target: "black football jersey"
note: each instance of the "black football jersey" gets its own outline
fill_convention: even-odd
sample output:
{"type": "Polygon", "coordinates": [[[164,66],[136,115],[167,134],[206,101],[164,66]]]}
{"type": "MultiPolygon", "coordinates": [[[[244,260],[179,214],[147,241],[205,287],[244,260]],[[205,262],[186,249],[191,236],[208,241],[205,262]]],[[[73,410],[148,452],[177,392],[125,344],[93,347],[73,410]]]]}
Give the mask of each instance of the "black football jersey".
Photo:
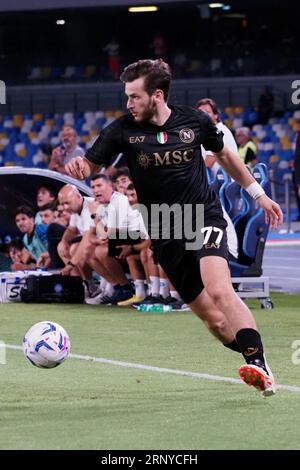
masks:
{"type": "Polygon", "coordinates": [[[200,110],[196,110],[187,106],[171,106],[171,115],[162,127],[148,122],[142,123],[136,123],[130,114],[121,117],[102,130],[94,145],[87,151],[86,158],[95,164],[99,165],[103,164],[108,165],[112,156],[120,152],[124,153],[137,193],[139,202],[149,208],[153,204],[193,204],[203,204],[206,216],[212,217],[217,216],[222,218],[222,210],[218,198],[208,185],[205,166],[201,153],[200,144],[206,149],[215,152],[221,151],[223,147],[223,135],[212,122],[208,115],[200,110]]]}

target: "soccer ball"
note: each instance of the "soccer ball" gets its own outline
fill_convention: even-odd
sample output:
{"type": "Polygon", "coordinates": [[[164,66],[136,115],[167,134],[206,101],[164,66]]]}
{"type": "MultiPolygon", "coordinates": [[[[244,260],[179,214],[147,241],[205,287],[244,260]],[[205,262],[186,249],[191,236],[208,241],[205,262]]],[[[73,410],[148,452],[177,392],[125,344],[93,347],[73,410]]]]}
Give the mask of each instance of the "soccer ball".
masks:
{"type": "Polygon", "coordinates": [[[58,324],[50,321],[44,321],[35,324],[28,330],[23,339],[23,351],[26,358],[35,366],[42,368],[52,368],[56,367],[66,360],[70,351],[70,340],[68,335],[64,328],[58,324]]]}

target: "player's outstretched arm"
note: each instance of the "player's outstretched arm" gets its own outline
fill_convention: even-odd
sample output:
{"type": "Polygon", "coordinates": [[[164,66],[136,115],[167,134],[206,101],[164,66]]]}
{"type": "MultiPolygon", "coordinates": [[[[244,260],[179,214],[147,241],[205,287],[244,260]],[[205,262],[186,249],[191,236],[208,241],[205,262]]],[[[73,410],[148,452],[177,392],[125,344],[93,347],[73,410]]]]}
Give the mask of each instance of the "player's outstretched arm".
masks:
{"type": "Polygon", "coordinates": [[[255,181],[253,177],[244,164],[241,160],[239,156],[230,149],[228,147],[224,146],[221,152],[215,154],[219,163],[229,175],[243,187],[245,188],[255,181]]]}
{"type": "Polygon", "coordinates": [[[283,215],[280,206],[266,195],[261,187],[257,182],[237,155],[228,148],[225,145],[221,152],[216,154],[217,160],[227,173],[243,187],[253,198],[257,200],[258,205],[265,211],[266,222],[270,224],[271,228],[275,228],[283,222],[283,215]]]}
{"type": "Polygon", "coordinates": [[[86,179],[94,173],[96,173],[99,168],[99,166],[94,164],[84,157],[82,157],[78,156],[71,159],[65,166],[66,173],[70,176],[80,180],[86,179]]]}

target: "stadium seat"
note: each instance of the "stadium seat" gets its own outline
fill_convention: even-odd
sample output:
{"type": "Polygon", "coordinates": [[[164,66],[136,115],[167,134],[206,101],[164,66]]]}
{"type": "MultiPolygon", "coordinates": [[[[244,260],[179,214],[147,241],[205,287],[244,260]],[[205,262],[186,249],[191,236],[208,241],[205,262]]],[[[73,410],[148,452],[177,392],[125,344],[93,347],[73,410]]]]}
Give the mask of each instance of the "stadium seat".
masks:
{"type": "Polygon", "coordinates": [[[224,190],[227,202],[228,202],[227,208],[227,212],[233,222],[234,223],[237,217],[238,216],[243,212],[244,208],[244,201],[241,194],[241,187],[237,182],[233,181],[230,181],[224,190]]]}
{"type": "Polygon", "coordinates": [[[26,150],[25,145],[22,143],[16,143],[15,146],[15,151],[16,155],[18,155],[20,157],[25,157],[27,153],[26,150]]]}
{"type": "Polygon", "coordinates": [[[67,80],[72,79],[76,76],[76,67],[74,66],[67,66],[65,69],[64,73],[60,77],[67,80]]]}
{"type": "Polygon", "coordinates": [[[293,116],[294,118],[299,120],[300,118],[300,110],[296,110],[296,112],[295,110],[293,116]]]}
{"type": "Polygon", "coordinates": [[[59,67],[53,67],[51,74],[51,79],[54,80],[59,80],[61,78],[62,72],[61,68],[59,67]]]}
{"type": "Polygon", "coordinates": [[[35,66],[37,67],[32,67],[30,73],[27,77],[28,80],[39,80],[41,77],[41,71],[42,73],[41,67],[35,66]]]}
{"type": "MultiPolygon", "coordinates": [[[[84,148],[88,148],[94,141],[101,130],[116,119],[123,115],[123,111],[110,109],[105,111],[93,111],[67,112],[60,114],[51,112],[30,114],[13,113],[0,116],[0,149],[2,156],[0,165],[13,164],[28,166],[33,163],[31,157],[37,153],[36,147],[43,143],[55,146],[60,143],[60,133],[62,126],[66,124],[74,126],[80,137],[79,144],[84,148]],[[31,142],[35,147],[35,152],[28,152],[28,147],[31,142]]],[[[265,164],[274,171],[273,178],[278,183],[276,187],[276,195],[282,198],[283,190],[283,177],[289,170],[290,163],[293,159],[295,134],[300,127],[300,112],[290,111],[279,117],[272,117],[267,125],[255,124],[252,129],[253,139],[258,149],[257,161],[265,164]]],[[[222,189],[219,181],[214,180],[208,173],[209,180],[220,195],[222,202],[233,220],[241,216],[241,211],[245,209],[237,187],[229,179],[222,189]]],[[[235,106],[226,108],[226,112],[221,112],[222,118],[231,128],[241,124],[249,123],[255,112],[251,107],[244,108],[235,106]]],[[[69,66],[69,73],[76,67],[69,66]]]]}
{"type": "Polygon", "coordinates": [[[243,120],[244,119],[235,117],[232,121],[232,129],[234,129],[234,130],[238,128],[243,126],[243,120]]]}
{"type": "Polygon", "coordinates": [[[42,122],[43,118],[43,115],[40,113],[35,113],[32,118],[33,122],[42,122]]]}
{"type": "Polygon", "coordinates": [[[84,70],[83,77],[84,79],[89,80],[92,78],[94,78],[96,76],[96,72],[97,70],[95,65],[87,65],[84,70]]]}
{"type": "Polygon", "coordinates": [[[219,197],[222,205],[228,213],[228,208],[229,204],[226,197],[225,193],[225,189],[231,180],[229,175],[221,168],[219,168],[216,174],[216,178],[212,181],[210,185],[211,187],[219,197]]]}
{"type": "Polygon", "coordinates": [[[234,112],[234,108],[232,107],[226,107],[225,110],[224,110],[227,115],[231,116],[234,112]]]}
{"type": "MultiPolygon", "coordinates": [[[[244,203],[244,208],[240,216],[236,218],[234,225],[238,239],[239,253],[237,261],[230,261],[230,269],[232,277],[239,277],[243,276],[250,277],[258,277],[262,275],[262,266],[263,254],[269,226],[265,221],[265,215],[264,210],[260,208],[255,200],[242,188],[241,193],[244,203]]],[[[254,169],[253,173],[255,178],[264,188],[267,193],[269,183],[266,165],[258,164],[254,169]]]]}
{"type": "Polygon", "coordinates": [[[21,127],[23,123],[23,116],[20,114],[15,114],[13,117],[13,125],[17,127],[21,127]]]}
{"type": "Polygon", "coordinates": [[[241,246],[241,250],[239,250],[239,257],[237,262],[233,261],[230,261],[230,269],[232,277],[239,277],[243,276],[252,277],[250,276],[258,277],[262,275],[262,266],[263,254],[268,231],[268,226],[265,222],[265,217],[263,209],[258,209],[248,221],[244,229],[243,241],[241,246]]]}
{"type": "Polygon", "coordinates": [[[236,107],[234,109],[234,113],[238,115],[242,114],[244,112],[244,108],[241,106],[236,107]]]}
{"type": "Polygon", "coordinates": [[[51,77],[52,73],[52,68],[48,66],[44,67],[42,67],[41,72],[41,79],[43,80],[47,80],[51,77]]]}
{"type": "Polygon", "coordinates": [[[253,173],[252,171],[253,176],[258,183],[262,186],[266,194],[270,197],[271,197],[271,188],[269,179],[268,170],[267,166],[263,163],[258,163],[253,169],[253,173]]]}

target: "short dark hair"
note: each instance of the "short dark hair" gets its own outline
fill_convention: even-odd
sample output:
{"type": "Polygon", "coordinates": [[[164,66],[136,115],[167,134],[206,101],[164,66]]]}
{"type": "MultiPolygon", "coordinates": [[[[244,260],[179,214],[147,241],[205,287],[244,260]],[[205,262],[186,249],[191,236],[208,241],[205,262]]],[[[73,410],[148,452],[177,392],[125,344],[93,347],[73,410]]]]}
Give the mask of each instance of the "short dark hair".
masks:
{"type": "Polygon", "coordinates": [[[92,181],[99,179],[103,179],[106,182],[112,184],[112,181],[110,177],[109,176],[102,173],[101,174],[97,174],[92,176],[90,179],[92,181]]]}
{"type": "Polygon", "coordinates": [[[131,183],[127,186],[126,190],[135,190],[135,187],[133,183],[131,183]]]}
{"type": "Polygon", "coordinates": [[[23,214],[29,217],[30,218],[34,218],[35,216],[33,209],[30,206],[22,205],[18,207],[17,208],[15,214],[16,217],[19,214],[23,214]]]}
{"type": "Polygon", "coordinates": [[[12,239],[8,246],[8,250],[12,249],[10,248],[15,248],[21,251],[24,247],[24,243],[23,242],[20,238],[16,237],[17,238],[12,239]]]}
{"type": "Polygon", "coordinates": [[[217,105],[215,101],[210,98],[202,98],[196,103],[196,107],[198,110],[200,106],[207,105],[207,104],[210,105],[211,108],[214,114],[215,114],[218,116],[217,120],[220,121],[219,116],[220,112],[217,105]]]}
{"type": "Polygon", "coordinates": [[[113,182],[115,182],[118,178],[122,176],[127,176],[131,181],[131,177],[129,169],[127,167],[123,167],[123,168],[118,169],[115,174],[114,174],[112,178],[113,182]]]}
{"type": "Polygon", "coordinates": [[[48,183],[44,183],[46,184],[42,184],[37,188],[36,192],[38,195],[39,190],[42,188],[46,189],[49,193],[51,197],[56,198],[57,196],[57,189],[52,185],[48,183]]]}
{"type": "Polygon", "coordinates": [[[131,64],[126,67],[120,77],[120,80],[125,83],[127,82],[131,82],[139,78],[144,77],[144,88],[150,97],[157,89],[163,90],[165,101],[167,101],[172,77],[171,69],[169,65],[161,59],[152,60],[150,59],[143,59],[131,64]]]}

